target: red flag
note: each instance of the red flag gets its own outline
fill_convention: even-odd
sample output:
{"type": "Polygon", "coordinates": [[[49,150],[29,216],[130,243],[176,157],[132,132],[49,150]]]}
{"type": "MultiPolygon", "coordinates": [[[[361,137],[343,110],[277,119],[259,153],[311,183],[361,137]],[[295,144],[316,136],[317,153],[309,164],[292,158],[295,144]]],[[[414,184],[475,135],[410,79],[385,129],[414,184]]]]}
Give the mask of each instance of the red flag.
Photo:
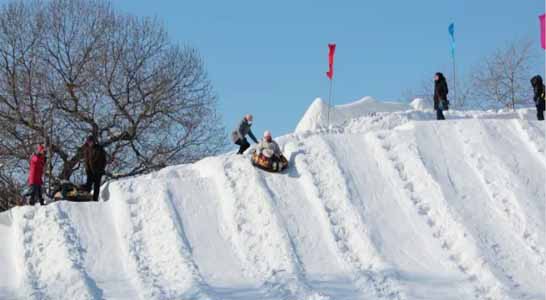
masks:
{"type": "Polygon", "coordinates": [[[328,57],[329,59],[329,70],[326,74],[329,79],[331,80],[333,79],[334,71],[334,57],[336,46],[336,44],[328,44],[329,49],[329,53],[328,57]]]}
{"type": "Polygon", "coordinates": [[[545,38],[546,32],[546,21],[544,21],[544,18],[546,15],[545,13],[544,15],[540,16],[540,45],[543,47],[541,48],[546,50],[546,36],[545,38]]]}

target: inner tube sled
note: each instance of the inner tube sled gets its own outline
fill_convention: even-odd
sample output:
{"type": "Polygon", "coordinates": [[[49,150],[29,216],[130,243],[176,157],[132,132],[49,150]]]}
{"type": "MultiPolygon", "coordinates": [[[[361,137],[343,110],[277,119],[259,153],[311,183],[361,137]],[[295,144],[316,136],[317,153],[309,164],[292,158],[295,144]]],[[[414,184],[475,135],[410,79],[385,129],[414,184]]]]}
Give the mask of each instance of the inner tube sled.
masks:
{"type": "Polygon", "coordinates": [[[281,157],[276,157],[271,153],[266,150],[263,154],[258,154],[256,150],[252,151],[251,161],[254,166],[266,171],[271,172],[281,172],[288,168],[288,161],[284,155],[279,156],[281,157]]]}

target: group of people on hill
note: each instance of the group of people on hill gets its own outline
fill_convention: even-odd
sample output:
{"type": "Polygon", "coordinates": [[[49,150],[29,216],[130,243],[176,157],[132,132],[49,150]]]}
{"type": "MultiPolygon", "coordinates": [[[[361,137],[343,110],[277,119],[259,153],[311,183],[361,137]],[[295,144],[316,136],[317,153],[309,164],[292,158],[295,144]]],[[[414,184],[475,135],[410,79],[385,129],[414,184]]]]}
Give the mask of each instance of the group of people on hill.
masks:
{"type": "MultiPolygon", "coordinates": [[[[90,193],[93,191],[93,200],[98,202],[102,177],[105,173],[107,162],[107,156],[103,147],[99,144],[94,136],[89,136],[79,151],[80,158],[84,160],[86,176],[86,182],[83,188],[90,193]]],[[[45,205],[42,188],[44,172],[47,160],[47,150],[45,146],[40,144],[30,160],[30,167],[28,179],[28,183],[30,188],[29,205],[35,205],[38,201],[41,205],[45,205]]]]}
{"type": "MultiPolygon", "coordinates": [[[[99,144],[94,136],[89,136],[80,150],[81,157],[84,161],[85,169],[87,178],[84,188],[87,192],[92,193],[94,201],[98,201],[101,183],[105,170],[107,162],[106,153],[103,147],[99,144]]],[[[251,146],[246,137],[248,136],[259,146],[255,149],[259,155],[266,151],[273,153],[273,158],[279,158],[282,154],[279,145],[273,140],[271,132],[268,130],[264,132],[263,138],[260,142],[253,133],[251,129],[253,118],[252,114],[246,114],[231,134],[233,143],[239,146],[238,155],[242,154],[251,146]]],[[[28,179],[28,183],[30,188],[29,204],[34,205],[38,202],[43,206],[45,203],[42,194],[43,178],[47,157],[47,150],[44,145],[40,144],[30,160],[30,167],[28,179]]],[[[449,109],[449,102],[447,97],[449,92],[446,78],[442,73],[438,72],[434,78],[434,109],[436,110],[437,120],[445,120],[444,111],[449,109]]],[[[541,75],[536,75],[531,80],[534,93],[534,100],[537,110],[537,120],[544,120],[544,112],[546,108],[545,95],[545,87],[541,75]]]]}
{"type": "MultiPolygon", "coordinates": [[[[449,91],[446,79],[442,73],[439,72],[435,74],[434,83],[435,83],[434,90],[434,108],[437,113],[437,120],[445,120],[444,111],[449,109],[449,102],[447,96],[449,91]]],[[[539,74],[530,79],[533,88],[534,94],[533,100],[534,100],[537,111],[537,118],[540,122],[544,120],[544,113],[546,108],[545,95],[545,86],[542,78],[539,74]]]]}

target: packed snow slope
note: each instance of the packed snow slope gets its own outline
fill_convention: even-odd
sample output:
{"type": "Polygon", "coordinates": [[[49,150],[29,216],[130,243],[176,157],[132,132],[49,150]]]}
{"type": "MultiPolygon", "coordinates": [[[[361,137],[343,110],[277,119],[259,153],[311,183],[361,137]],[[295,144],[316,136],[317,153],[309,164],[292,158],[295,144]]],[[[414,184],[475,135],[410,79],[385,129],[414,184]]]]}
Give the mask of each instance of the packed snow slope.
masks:
{"type": "Polygon", "coordinates": [[[397,108],[376,102],[371,109],[366,100],[353,104],[343,120],[338,114],[329,131],[320,118],[308,121],[322,112],[323,103],[315,102],[294,134],[278,138],[292,166],[285,174],[271,174],[252,168],[248,156],[224,155],[205,159],[194,164],[168,168],[156,173],[104,184],[101,203],[57,203],[42,207],[20,207],[0,215],[0,299],[276,299],[280,300],[305,299],[462,299],[545,299],[546,260],[545,221],[545,198],[546,168],[544,123],[531,121],[533,110],[522,110],[515,113],[473,112],[448,112],[446,122],[433,121],[434,113],[417,101],[415,106],[397,108]]]}

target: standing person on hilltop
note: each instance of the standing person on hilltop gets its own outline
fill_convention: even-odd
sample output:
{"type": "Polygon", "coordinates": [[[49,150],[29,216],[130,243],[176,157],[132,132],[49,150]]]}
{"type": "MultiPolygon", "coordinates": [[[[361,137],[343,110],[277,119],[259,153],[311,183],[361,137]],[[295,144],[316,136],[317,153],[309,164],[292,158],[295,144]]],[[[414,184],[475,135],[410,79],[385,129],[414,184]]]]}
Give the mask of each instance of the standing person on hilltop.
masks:
{"type": "Polygon", "coordinates": [[[537,119],[541,121],[544,120],[544,112],[546,108],[545,95],[545,88],[542,77],[540,75],[536,75],[531,79],[531,83],[533,87],[534,93],[534,99],[533,97],[537,110],[537,119]]]}
{"type": "Polygon", "coordinates": [[[246,138],[247,134],[257,145],[258,141],[251,130],[253,120],[253,116],[251,114],[247,114],[234,130],[232,133],[232,139],[235,144],[240,146],[239,151],[236,153],[239,155],[243,154],[250,146],[250,144],[246,138]]]}
{"type": "Polygon", "coordinates": [[[434,83],[435,83],[434,92],[434,108],[437,113],[437,120],[445,120],[445,117],[443,113],[444,110],[448,110],[449,102],[447,99],[448,92],[448,87],[446,79],[442,73],[439,72],[435,74],[434,83]]]}
{"type": "Polygon", "coordinates": [[[100,192],[101,178],[105,173],[106,163],[106,153],[103,147],[99,144],[94,136],[89,136],[83,146],[83,156],[85,163],[85,168],[87,179],[85,187],[87,192],[91,192],[93,189],[93,200],[98,201],[99,196],[100,192]]]}
{"type": "Polygon", "coordinates": [[[41,205],[45,205],[42,194],[43,177],[46,161],[46,151],[44,145],[40,144],[37,148],[37,150],[32,156],[30,160],[30,166],[29,170],[28,183],[30,187],[31,191],[29,203],[31,205],[35,205],[38,200],[41,205]]]}

